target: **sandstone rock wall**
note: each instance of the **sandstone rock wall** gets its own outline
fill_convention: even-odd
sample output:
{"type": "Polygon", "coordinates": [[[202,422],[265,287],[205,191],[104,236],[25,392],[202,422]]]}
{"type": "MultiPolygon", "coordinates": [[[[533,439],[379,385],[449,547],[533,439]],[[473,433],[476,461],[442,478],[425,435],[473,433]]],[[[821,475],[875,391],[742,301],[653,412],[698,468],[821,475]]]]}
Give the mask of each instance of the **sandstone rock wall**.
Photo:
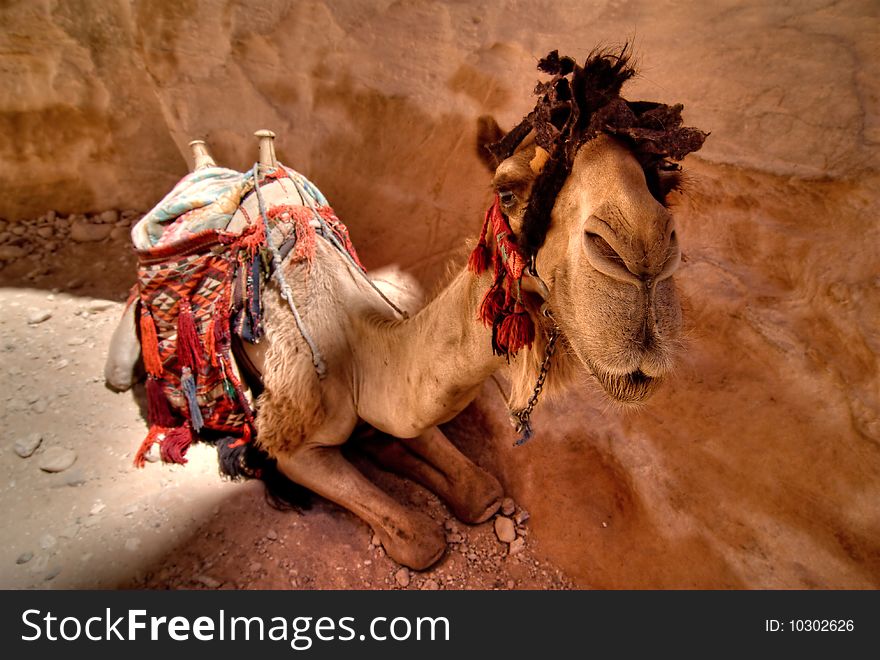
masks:
{"type": "MultiPolygon", "coordinates": [[[[184,171],[190,138],[206,138],[225,164],[243,169],[255,158],[251,131],[267,125],[279,134],[279,152],[287,161],[315,177],[354,225],[389,214],[444,224],[479,202],[478,166],[471,153],[474,118],[491,111],[509,125],[530,107],[536,59],[554,47],[582,58],[596,45],[635,41],[643,75],[629,86],[629,95],[685,104],[687,120],[714,133],[701,155],[705,159],[787,175],[853,177],[877,166],[878,120],[878,7],[872,0],[779,4],[736,0],[715,3],[538,1],[480,2],[263,0],[249,3],[218,0],[13,0],[0,7],[0,186],[0,217],[16,219],[54,209],[62,213],[150,207],[184,171]]],[[[384,234],[375,243],[396,242],[384,234]]]]}
{"type": "Polygon", "coordinates": [[[640,415],[622,415],[589,393],[590,385],[536,413],[539,438],[514,451],[496,394],[487,394],[452,435],[502,476],[507,487],[529,509],[539,547],[587,586],[880,586],[880,528],[876,511],[880,478],[880,393],[878,389],[878,186],[880,9],[875,1],[580,2],[576,0],[439,3],[424,0],[323,2],[186,0],[22,1],[2,3],[0,18],[0,217],[14,221],[56,210],[60,215],[151,207],[186,170],[189,139],[205,138],[221,164],[245,169],[256,157],[253,129],[274,128],[281,159],[310,176],[332,200],[369,267],[398,262],[432,287],[478,225],[490,182],[473,153],[475,117],[489,111],[509,126],[530,109],[536,59],[553,48],[582,58],[597,44],[635,40],[643,74],[628,86],[627,97],[684,103],[687,122],[712,133],[704,149],[686,163],[692,183],[677,209],[686,261],[678,279],[688,305],[690,349],[679,373],[640,415]]]}

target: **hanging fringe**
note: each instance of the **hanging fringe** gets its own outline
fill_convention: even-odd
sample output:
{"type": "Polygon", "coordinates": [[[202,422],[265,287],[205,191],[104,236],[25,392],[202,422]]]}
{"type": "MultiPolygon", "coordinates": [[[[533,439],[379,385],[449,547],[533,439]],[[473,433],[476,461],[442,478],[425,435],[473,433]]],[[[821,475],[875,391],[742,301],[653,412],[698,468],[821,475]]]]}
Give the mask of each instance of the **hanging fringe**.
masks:
{"type": "Polygon", "coordinates": [[[478,242],[471,254],[468,261],[468,267],[474,274],[481,274],[487,269],[493,256],[487,243],[487,233],[489,228],[491,215],[491,206],[485,214],[484,221],[478,242]]]}
{"type": "Polygon", "coordinates": [[[171,411],[169,405],[162,382],[154,376],[149,375],[146,382],[146,389],[148,408],[148,420],[151,426],[170,427],[174,426],[178,423],[171,411]]]}
{"type": "Polygon", "coordinates": [[[159,440],[160,435],[168,432],[168,429],[152,425],[145,439],[144,439],[134,457],[133,465],[138,468],[143,468],[146,461],[146,456],[153,444],[159,440]]]}
{"type": "Polygon", "coordinates": [[[201,369],[202,363],[201,349],[190,300],[184,297],[180,302],[178,318],[177,357],[181,365],[197,372],[201,369]]]}
{"type": "Polygon", "coordinates": [[[181,464],[186,464],[187,460],[185,456],[194,439],[192,428],[187,424],[171,429],[165,429],[165,438],[160,441],[160,454],[163,462],[181,464]]]}
{"type": "Polygon", "coordinates": [[[507,219],[501,211],[499,198],[496,193],[494,204],[487,210],[479,241],[469,258],[469,269],[476,274],[484,272],[491,263],[494,271],[494,282],[484,296],[479,309],[479,319],[487,326],[491,326],[493,352],[508,358],[515,355],[520,349],[531,346],[534,340],[535,330],[534,322],[522,303],[520,287],[526,264],[507,219]],[[489,245],[490,235],[494,245],[489,245]]]}
{"type": "Polygon", "coordinates": [[[185,396],[188,406],[190,422],[193,428],[196,432],[200,431],[204,424],[202,414],[197,401],[196,386],[195,379],[191,370],[189,367],[184,367],[182,372],[181,381],[181,387],[185,396]]]}
{"type": "Polygon", "coordinates": [[[159,354],[158,339],[157,332],[153,318],[149,310],[145,304],[141,303],[140,308],[140,323],[141,345],[143,360],[145,368],[148,374],[157,378],[163,377],[164,373],[164,368],[159,354]]]}
{"type": "Polygon", "coordinates": [[[535,339],[535,327],[530,315],[517,303],[516,307],[522,310],[505,315],[498,327],[496,340],[497,344],[509,353],[514,354],[523,348],[530,347],[535,339]]]}

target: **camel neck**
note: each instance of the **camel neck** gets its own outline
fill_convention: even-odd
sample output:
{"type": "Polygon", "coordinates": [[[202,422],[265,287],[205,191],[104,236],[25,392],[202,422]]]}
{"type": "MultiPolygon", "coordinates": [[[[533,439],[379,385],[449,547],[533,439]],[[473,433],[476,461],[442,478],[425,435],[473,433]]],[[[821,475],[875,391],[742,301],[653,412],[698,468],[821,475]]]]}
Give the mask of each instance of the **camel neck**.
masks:
{"type": "Polygon", "coordinates": [[[364,323],[359,360],[359,415],[369,423],[398,437],[412,437],[437,424],[452,418],[475,397],[482,383],[505,362],[492,353],[491,332],[478,318],[478,309],[484,294],[490,284],[488,275],[476,276],[463,268],[436,297],[413,317],[402,322],[373,318],[364,323]],[[376,390],[384,394],[377,398],[376,390]]]}

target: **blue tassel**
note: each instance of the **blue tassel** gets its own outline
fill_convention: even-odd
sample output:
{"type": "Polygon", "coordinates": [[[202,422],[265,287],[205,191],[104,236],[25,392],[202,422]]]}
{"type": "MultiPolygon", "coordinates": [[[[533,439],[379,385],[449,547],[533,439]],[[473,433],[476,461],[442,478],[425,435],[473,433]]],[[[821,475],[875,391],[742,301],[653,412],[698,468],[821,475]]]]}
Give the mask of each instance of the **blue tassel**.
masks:
{"type": "Polygon", "coordinates": [[[204,421],[196,397],[196,384],[190,367],[184,367],[182,371],[181,384],[189,409],[191,426],[195,432],[199,432],[204,425],[204,421]]]}

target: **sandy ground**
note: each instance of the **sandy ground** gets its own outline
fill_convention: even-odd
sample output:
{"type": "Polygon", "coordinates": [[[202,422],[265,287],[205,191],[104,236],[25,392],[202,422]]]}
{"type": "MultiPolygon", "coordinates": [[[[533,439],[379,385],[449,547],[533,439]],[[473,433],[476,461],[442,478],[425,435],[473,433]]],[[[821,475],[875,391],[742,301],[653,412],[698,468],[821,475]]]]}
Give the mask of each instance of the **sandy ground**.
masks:
{"type": "Polygon", "coordinates": [[[2,425],[0,529],[5,533],[0,554],[0,588],[284,588],[421,589],[566,588],[573,583],[540,555],[540,546],[523,523],[524,550],[512,556],[495,535],[492,522],[472,527],[455,522],[444,505],[424,489],[379,470],[362,460],[358,463],[383,487],[446,525],[450,549],[438,565],[423,573],[404,571],[373,543],[369,527],[346,511],[316,496],[306,511],[279,510],[269,505],[260,482],[234,483],[220,479],[213,450],[203,446],[192,448],[188,466],[149,464],[140,471],[130,464],[146,428],[132,394],[115,394],[103,386],[104,353],[133,275],[133,265],[122,244],[73,245],[59,255],[52,271],[35,276],[26,260],[6,267],[0,292],[0,417],[2,425]],[[59,447],[75,451],[76,462],[64,471],[49,474],[39,467],[49,451],[59,447]],[[38,433],[42,441],[32,456],[23,459],[14,450],[15,442],[38,433]]]}

